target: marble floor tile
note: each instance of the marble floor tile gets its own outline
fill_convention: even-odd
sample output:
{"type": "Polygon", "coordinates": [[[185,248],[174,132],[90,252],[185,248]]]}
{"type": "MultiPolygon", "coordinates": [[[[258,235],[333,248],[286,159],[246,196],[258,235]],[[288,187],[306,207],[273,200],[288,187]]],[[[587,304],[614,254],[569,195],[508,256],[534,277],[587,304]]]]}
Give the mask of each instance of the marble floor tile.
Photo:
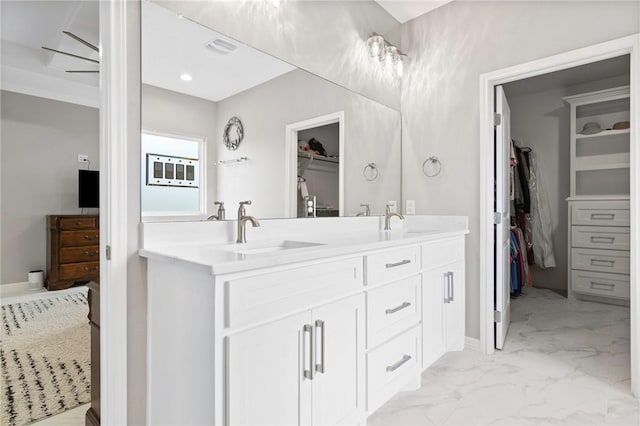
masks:
{"type": "Polygon", "coordinates": [[[474,351],[448,353],[422,374],[422,388],[415,391],[400,393],[368,418],[370,425],[502,425],[516,426],[535,425],[640,425],[640,403],[630,394],[629,323],[629,308],[567,299],[551,291],[538,289],[526,289],[527,295],[512,301],[512,321],[504,349],[488,356],[474,351]]]}

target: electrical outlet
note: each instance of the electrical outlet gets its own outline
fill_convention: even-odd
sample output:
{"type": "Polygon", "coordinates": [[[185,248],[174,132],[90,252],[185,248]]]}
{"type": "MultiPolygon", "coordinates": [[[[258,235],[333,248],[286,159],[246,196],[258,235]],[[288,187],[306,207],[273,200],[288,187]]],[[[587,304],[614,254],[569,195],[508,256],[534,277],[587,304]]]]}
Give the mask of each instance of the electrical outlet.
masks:
{"type": "Polygon", "coordinates": [[[406,200],[406,214],[409,215],[414,215],[416,212],[416,207],[415,200],[406,200]]]}
{"type": "Polygon", "coordinates": [[[393,200],[389,200],[387,204],[389,206],[390,212],[395,213],[397,213],[397,201],[393,200]]]}
{"type": "Polygon", "coordinates": [[[85,163],[89,162],[89,158],[88,155],[82,154],[78,154],[78,162],[81,163],[85,163]]]}

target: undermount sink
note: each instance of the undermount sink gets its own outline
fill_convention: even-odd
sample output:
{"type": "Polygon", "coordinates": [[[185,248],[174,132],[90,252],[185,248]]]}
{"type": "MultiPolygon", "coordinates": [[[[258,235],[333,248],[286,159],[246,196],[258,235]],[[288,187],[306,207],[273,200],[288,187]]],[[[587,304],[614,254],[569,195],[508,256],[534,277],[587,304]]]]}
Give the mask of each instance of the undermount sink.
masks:
{"type": "Polygon", "coordinates": [[[236,244],[225,249],[227,251],[235,253],[248,255],[269,253],[287,250],[304,248],[325,245],[321,243],[287,240],[275,241],[252,244],[236,244]]]}

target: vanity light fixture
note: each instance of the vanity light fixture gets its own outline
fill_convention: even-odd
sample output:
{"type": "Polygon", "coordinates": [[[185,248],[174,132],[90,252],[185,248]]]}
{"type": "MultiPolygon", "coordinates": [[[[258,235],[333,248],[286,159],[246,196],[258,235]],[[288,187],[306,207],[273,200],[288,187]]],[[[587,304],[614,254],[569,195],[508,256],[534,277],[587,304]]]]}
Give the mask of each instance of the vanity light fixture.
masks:
{"type": "Polygon", "coordinates": [[[180,79],[184,81],[192,81],[192,79],[193,79],[191,75],[186,73],[184,73],[180,75],[180,79]]]}
{"type": "Polygon", "coordinates": [[[378,60],[379,62],[383,62],[387,68],[395,71],[396,75],[400,78],[402,78],[404,70],[404,60],[407,55],[401,52],[400,49],[388,42],[381,36],[375,33],[374,33],[367,39],[367,44],[369,48],[369,52],[371,57],[378,60]]]}

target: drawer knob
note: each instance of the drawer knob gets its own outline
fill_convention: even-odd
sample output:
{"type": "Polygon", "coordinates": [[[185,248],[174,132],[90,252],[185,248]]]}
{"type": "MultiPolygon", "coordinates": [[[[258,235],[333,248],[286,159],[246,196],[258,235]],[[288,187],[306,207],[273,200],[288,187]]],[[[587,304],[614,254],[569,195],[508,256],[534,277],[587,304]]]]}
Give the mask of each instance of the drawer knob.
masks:
{"type": "Polygon", "coordinates": [[[385,312],[387,315],[392,314],[393,314],[406,308],[412,305],[411,304],[410,302],[403,302],[402,304],[394,308],[386,309],[385,312]]]}
{"type": "Polygon", "coordinates": [[[615,237],[594,236],[591,236],[590,241],[593,243],[602,243],[613,244],[615,240],[615,237]]]}
{"type": "Polygon", "coordinates": [[[386,266],[387,269],[396,267],[404,265],[411,263],[411,260],[407,259],[394,263],[387,263],[386,266]]]}
{"type": "Polygon", "coordinates": [[[409,355],[405,354],[402,358],[402,359],[395,363],[390,366],[387,366],[386,369],[387,372],[392,372],[396,370],[400,367],[407,362],[413,358],[409,355]]]}
{"type": "Polygon", "coordinates": [[[591,219],[594,220],[612,220],[615,218],[615,214],[611,213],[592,213],[591,215],[591,219]]]}

